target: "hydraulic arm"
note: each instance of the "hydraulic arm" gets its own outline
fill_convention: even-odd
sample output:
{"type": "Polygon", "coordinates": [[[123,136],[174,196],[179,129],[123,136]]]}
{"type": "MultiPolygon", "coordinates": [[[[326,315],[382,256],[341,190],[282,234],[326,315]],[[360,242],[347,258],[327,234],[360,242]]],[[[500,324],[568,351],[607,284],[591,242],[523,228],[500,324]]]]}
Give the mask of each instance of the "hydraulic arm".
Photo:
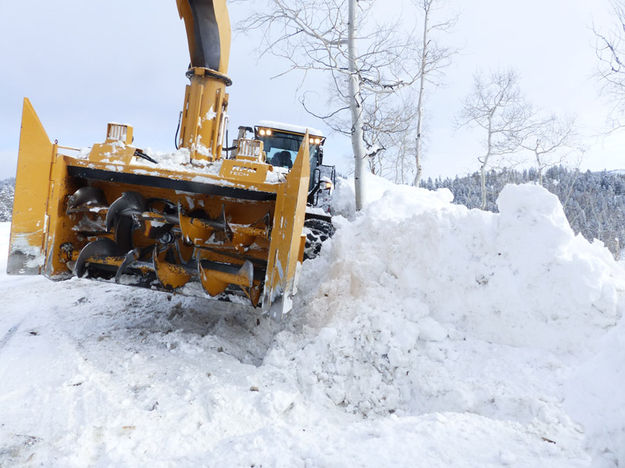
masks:
{"type": "Polygon", "coordinates": [[[184,20],[187,32],[191,61],[187,76],[191,82],[186,88],[178,146],[190,149],[192,159],[214,161],[220,157],[225,131],[228,96],[225,88],[232,83],[227,75],[228,71],[231,37],[230,22],[225,0],[177,0],[180,17],[184,20]]]}

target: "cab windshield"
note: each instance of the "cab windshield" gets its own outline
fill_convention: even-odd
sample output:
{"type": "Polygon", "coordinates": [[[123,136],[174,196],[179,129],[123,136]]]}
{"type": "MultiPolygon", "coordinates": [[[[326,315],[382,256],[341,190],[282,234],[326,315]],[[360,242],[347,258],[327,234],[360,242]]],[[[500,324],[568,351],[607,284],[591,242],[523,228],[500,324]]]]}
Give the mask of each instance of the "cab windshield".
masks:
{"type": "MultiPolygon", "coordinates": [[[[267,159],[267,163],[277,167],[292,168],[296,158],[303,139],[303,135],[297,135],[279,132],[274,130],[271,136],[258,136],[257,138],[263,141],[267,159]]],[[[318,164],[319,145],[310,145],[310,153],[311,179],[318,164]]]]}

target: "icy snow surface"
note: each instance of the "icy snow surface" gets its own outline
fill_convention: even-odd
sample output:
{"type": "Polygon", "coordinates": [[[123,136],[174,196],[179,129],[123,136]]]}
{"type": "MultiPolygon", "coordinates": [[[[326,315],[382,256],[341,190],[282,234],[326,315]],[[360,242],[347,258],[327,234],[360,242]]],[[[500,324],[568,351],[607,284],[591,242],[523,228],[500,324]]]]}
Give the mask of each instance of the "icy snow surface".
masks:
{"type": "Polygon", "coordinates": [[[356,216],[351,205],[352,190],[347,182],[339,182],[335,202],[337,232],[318,258],[305,264],[293,313],[280,325],[239,307],[77,279],[58,284],[41,278],[6,277],[5,271],[9,225],[0,225],[0,465],[90,466],[341,467],[347,466],[474,467],[611,467],[625,464],[625,324],[621,319],[624,305],[625,273],[603,246],[574,236],[555,197],[535,186],[507,186],[499,200],[500,215],[452,205],[449,191],[429,192],[372,180],[376,200],[356,216]]]}

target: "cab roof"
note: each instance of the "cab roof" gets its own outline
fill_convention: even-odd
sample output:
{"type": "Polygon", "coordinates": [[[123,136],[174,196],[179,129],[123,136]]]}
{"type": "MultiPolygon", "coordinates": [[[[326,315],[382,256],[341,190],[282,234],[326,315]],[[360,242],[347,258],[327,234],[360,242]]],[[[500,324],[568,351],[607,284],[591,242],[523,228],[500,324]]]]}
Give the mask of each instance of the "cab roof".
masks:
{"type": "Polygon", "coordinates": [[[307,130],[311,136],[315,136],[325,138],[325,136],[322,131],[311,127],[301,126],[286,123],[264,120],[258,122],[257,127],[261,127],[273,129],[277,130],[281,130],[293,133],[305,134],[307,130]]]}

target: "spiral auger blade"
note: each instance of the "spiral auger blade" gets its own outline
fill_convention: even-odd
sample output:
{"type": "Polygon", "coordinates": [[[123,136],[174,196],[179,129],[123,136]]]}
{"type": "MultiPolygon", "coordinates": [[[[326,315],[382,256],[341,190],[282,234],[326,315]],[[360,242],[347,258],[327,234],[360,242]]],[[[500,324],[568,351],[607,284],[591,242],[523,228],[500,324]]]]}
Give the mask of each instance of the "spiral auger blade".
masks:
{"type": "Polygon", "coordinates": [[[85,276],[89,267],[98,265],[110,271],[123,260],[123,251],[116,242],[107,237],[100,237],[106,235],[106,228],[105,217],[108,207],[104,193],[98,187],[86,186],[77,190],[67,198],[66,214],[74,219],[79,219],[73,226],[72,230],[89,239],[95,237],[99,238],[86,244],[79,253],[73,265],[74,274],[79,278],[85,276]]]}
{"type": "Polygon", "coordinates": [[[130,267],[132,265],[140,258],[141,254],[141,249],[134,249],[127,253],[122,263],[117,270],[115,277],[115,281],[117,284],[121,284],[121,279],[124,274],[130,267]]]}
{"type": "Polygon", "coordinates": [[[135,218],[140,215],[145,203],[142,196],[135,192],[126,192],[108,208],[104,194],[99,188],[88,186],[81,188],[68,198],[67,209],[67,214],[82,214],[83,216],[76,224],[73,229],[88,238],[98,237],[97,239],[88,243],[80,252],[74,263],[74,273],[79,277],[83,277],[87,271],[87,267],[107,277],[114,273],[115,279],[119,283],[122,274],[140,257],[140,249],[134,249],[133,234],[138,225],[135,218]]]}
{"type": "Polygon", "coordinates": [[[192,251],[182,243],[178,224],[179,216],[177,215],[178,207],[170,201],[162,198],[154,198],[146,200],[139,194],[134,192],[126,192],[114,204],[111,208],[111,224],[115,224],[115,233],[118,245],[127,246],[132,245],[134,232],[142,228],[144,242],[149,243],[146,247],[136,248],[128,253],[116,276],[117,281],[129,269],[136,265],[141,265],[154,273],[162,288],[168,291],[174,291],[185,285],[192,277],[190,268],[183,266],[192,259],[192,251]]]}
{"type": "Polygon", "coordinates": [[[232,231],[227,221],[224,207],[222,207],[221,216],[217,219],[211,219],[207,217],[201,217],[188,215],[179,205],[179,226],[183,240],[187,243],[200,248],[208,246],[213,246],[217,244],[224,244],[232,239],[232,231]]]}
{"type": "MultiPolygon", "coordinates": [[[[175,291],[186,285],[194,277],[193,258],[193,247],[185,244],[181,232],[180,226],[177,222],[180,218],[181,208],[179,204],[176,208],[178,215],[166,214],[161,214],[154,212],[149,212],[150,222],[156,222],[159,226],[149,228],[148,236],[156,238],[157,242],[152,250],[152,267],[161,286],[168,291],[175,291]],[[159,216],[162,217],[159,222],[159,216]]],[[[167,202],[166,206],[171,210],[173,204],[167,202]]]]}
{"type": "Polygon", "coordinates": [[[212,297],[216,297],[224,293],[231,286],[238,286],[250,300],[255,308],[258,305],[260,298],[260,287],[255,280],[254,273],[254,267],[251,261],[246,261],[240,268],[234,265],[226,264],[205,260],[201,260],[198,264],[198,269],[201,283],[205,291],[212,297]]]}
{"type": "Polygon", "coordinates": [[[145,210],[146,204],[144,197],[140,194],[136,192],[124,192],[109,208],[106,217],[106,231],[110,233],[114,227],[115,241],[121,250],[125,253],[134,248],[133,235],[134,231],[139,227],[138,219],[145,210]]]}
{"type": "Polygon", "coordinates": [[[269,224],[260,225],[258,222],[251,225],[231,225],[232,235],[232,244],[237,252],[245,252],[249,250],[251,246],[256,245],[258,249],[266,250],[269,246],[270,234],[270,228],[269,224]]]}
{"type": "Polygon", "coordinates": [[[106,209],[108,206],[104,193],[98,188],[90,186],[86,186],[79,189],[68,198],[67,209],[67,214],[89,211],[96,211],[99,209],[106,209]]]}
{"type": "Polygon", "coordinates": [[[106,218],[106,224],[107,232],[110,232],[112,228],[116,225],[120,218],[125,217],[130,217],[142,214],[145,209],[145,199],[138,192],[124,192],[121,197],[116,200],[109,208],[106,218]]]}
{"type": "Polygon", "coordinates": [[[94,236],[103,234],[107,231],[103,217],[108,209],[108,205],[104,194],[100,189],[90,186],[85,186],[74,192],[68,199],[66,209],[66,214],[78,220],[73,227],[74,231],[87,236],[94,236]]]}
{"type": "Polygon", "coordinates": [[[185,243],[194,247],[197,255],[197,270],[200,281],[206,293],[212,297],[216,297],[233,290],[240,290],[248,297],[254,307],[258,306],[260,300],[262,284],[266,268],[266,262],[270,231],[270,216],[267,214],[258,221],[248,225],[230,223],[223,205],[220,214],[215,220],[198,214],[188,215],[180,208],[179,213],[181,238],[185,243]]]}
{"type": "Polygon", "coordinates": [[[187,284],[192,278],[193,272],[188,266],[170,261],[168,261],[168,256],[172,251],[171,249],[167,249],[161,252],[158,246],[154,246],[152,259],[153,268],[159,282],[166,290],[171,291],[177,290],[187,284]]]}
{"type": "Polygon", "coordinates": [[[74,274],[81,279],[85,274],[89,264],[106,265],[116,267],[122,264],[124,259],[123,253],[115,242],[108,238],[101,238],[86,245],[81,251],[75,263],[74,270],[74,274]]]}

